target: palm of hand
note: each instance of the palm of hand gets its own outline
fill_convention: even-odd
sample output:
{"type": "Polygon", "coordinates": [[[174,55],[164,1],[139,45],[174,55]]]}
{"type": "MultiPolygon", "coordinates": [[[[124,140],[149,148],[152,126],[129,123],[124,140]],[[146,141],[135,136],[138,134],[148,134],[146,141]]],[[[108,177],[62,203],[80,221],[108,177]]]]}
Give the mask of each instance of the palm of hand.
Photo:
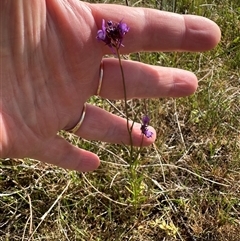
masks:
{"type": "MultiPolygon", "coordinates": [[[[95,93],[97,86],[99,66],[101,59],[101,51],[95,38],[96,32],[96,27],[90,11],[86,5],[82,3],[82,8],[77,7],[82,11],[73,12],[67,5],[62,5],[54,1],[38,1],[34,12],[28,6],[24,6],[24,16],[16,15],[18,19],[12,18],[7,23],[7,27],[1,37],[1,41],[6,47],[7,51],[2,62],[2,76],[12,82],[12,85],[7,85],[2,97],[7,106],[3,105],[2,114],[1,143],[3,143],[1,152],[1,156],[7,156],[12,153],[17,157],[22,157],[27,156],[48,161],[48,157],[53,150],[57,156],[60,148],[68,148],[70,153],[72,147],[55,134],[62,129],[69,129],[77,122],[83,104],[89,97],[95,93]],[[24,25],[24,31],[21,29],[24,25]]],[[[16,6],[11,6],[17,8],[13,11],[22,11],[16,6]]]]}

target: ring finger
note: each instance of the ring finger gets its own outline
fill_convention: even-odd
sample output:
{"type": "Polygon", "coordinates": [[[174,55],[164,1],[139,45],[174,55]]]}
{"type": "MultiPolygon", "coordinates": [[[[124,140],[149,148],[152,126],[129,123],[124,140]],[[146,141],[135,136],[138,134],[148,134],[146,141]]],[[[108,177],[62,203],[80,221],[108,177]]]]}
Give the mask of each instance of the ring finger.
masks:
{"type": "MultiPolygon", "coordinates": [[[[98,107],[88,104],[86,107],[86,114],[81,126],[75,133],[77,135],[89,140],[96,140],[110,143],[123,144],[130,144],[130,139],[129,134],[127,130],[127,119],[123,118],[110,113],[98,107]]],[[[134,123],[131,134],[132,138],[132,144],[135,146],[147,146],[151,144],[155,141],[156,135],[155,131],[151,126],[147,127],[152,133],[151,139],[144,137],[141,131],[141,124],[137,123],[134,123]]],[[[132,122],[129,120],[129,126],[132,126],[132,122]]]]}

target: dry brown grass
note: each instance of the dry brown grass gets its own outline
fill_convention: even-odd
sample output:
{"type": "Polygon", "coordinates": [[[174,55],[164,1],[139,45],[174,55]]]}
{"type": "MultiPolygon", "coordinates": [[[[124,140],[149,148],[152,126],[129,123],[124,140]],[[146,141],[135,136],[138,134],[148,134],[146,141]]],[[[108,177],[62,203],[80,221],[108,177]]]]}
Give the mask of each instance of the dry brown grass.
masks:
{"type": "MultiPolygon", "coordinates": [[[[177,240],[196,241],[239,241],[240,219],[240,78],[240,6],[238,1],[225,0],[223,8],[220,1],[202,1],[183,1],[177,1],[176,11],[188,10],[188,12],[203,15],[213,19],[219,24],[223,33],[222,41],[215,50],[205,53],[162,53],[140,54],[142,61],[152,64],[179,67],[195,72],[200,80],[197,94],[187,98],[150,100],[146,101],[151,114],[151,124],[158,130],[158,139],[152,147],[143,149],[134,166],[128,165],[128,149],[124,146],[80,140],[70,134],[62,133],[71,142],[96,153],[101,157],[102,165],[97,171],[85,174],[71,172],[32,160],[6,159],[0,161],[0,240],[139,240],[149,241],[156,240],[173,241],[177,240]]],[[[97,104],[114,111],[105,100],[91,99],[97,104]]],[[[139,1],[137,5],[146,5],[152,7],[160,7],[153,1],[139,1]]],[[[135,111],[142,106],[140,102],[135,100],[130,104],[135,106],[135,111]]],[[[115,101],[114,105],[121,109],[121,104],[115,101]]],[[[171,8],[166,3],[165,8],[171,8]]],[[[132,60],[137,57],[131,55],[132,60]]],[[[131,1],[132,5],[137,1],[131,1]]]]}

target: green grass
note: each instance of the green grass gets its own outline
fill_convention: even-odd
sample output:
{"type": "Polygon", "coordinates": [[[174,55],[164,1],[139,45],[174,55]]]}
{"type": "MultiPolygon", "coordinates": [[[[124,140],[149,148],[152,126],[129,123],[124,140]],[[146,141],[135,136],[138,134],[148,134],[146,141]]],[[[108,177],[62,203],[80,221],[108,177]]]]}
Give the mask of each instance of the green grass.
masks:
{"type": "MultiPolygon", "coordinates": [[[[72,171],[71,172],[32,160],[8,159],[0,160],[0,240],[137,240],[158,240],[173,241],[177,240],[196,241],[238,241],[240,225],[240,31],[240,1],[220,0],[211,1],[203,0],[167,0],[157,1],[149,0],[147,1],[129,1],[129,5],[144,6],[183,13],[198,14],[212,19],[218,23],[222,31],[222,41],[214,50],[204,53],[139,53],[142,62],[158,65],[177,67],[193,71],[199,78],[199,88],[195,94],[187,98],[147,100],[148,108],[151,113],[151,123],[158,131],[158,138],[153,146],[143,149],[132,167],[128,163],[128,148],[120,145],[113,145],[76,139],[71,134],[61,133],[71,142],[98,154],[103,162],[96,172],[83,174],[72,171]]],[[[113,112],[117,111],[104,100],[93,98],[91,101],[113,112]]],[[[142,109],[143,103],[133,99],[130,103],[136,112],[142,109]]],[[[121,102],[112,103],[121,109],[121,102]]],[[[137,55],[130,55],[131,59],[136,59],[137,55]]]]}

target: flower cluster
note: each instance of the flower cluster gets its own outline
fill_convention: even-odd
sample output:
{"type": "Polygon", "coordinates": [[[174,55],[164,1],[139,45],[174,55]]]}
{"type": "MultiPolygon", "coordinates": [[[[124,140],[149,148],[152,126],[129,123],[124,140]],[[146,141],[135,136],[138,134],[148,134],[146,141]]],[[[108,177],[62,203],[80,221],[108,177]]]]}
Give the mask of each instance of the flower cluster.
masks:
{"type": "Polygon", "coordinates": [[[147,127],[148,127],[150,120],[150,118],[146,115],[144,116],[143,116],[142,120],[142,124],[140,129],[141,129],[143,135],[144,135],[148,138],[152,137],[153,133],[154,132],[149,131],[147,127]]]}
{"type": "Polygon", "coordinates": [[[119,49],[122,45],[123,47],[122,43],[124,35],[128,32],[130,28],[129,28],[125,22],[124,24],[121,20],[119,23],[115,23],[115,22],[108,20],[110,21],[105,22],[104,18],[102,21],[102,29],[98,30],[97,35],[97,39],[102,41],[106,43],[110,48],[114,48],[112,47],[119,49]]]}

